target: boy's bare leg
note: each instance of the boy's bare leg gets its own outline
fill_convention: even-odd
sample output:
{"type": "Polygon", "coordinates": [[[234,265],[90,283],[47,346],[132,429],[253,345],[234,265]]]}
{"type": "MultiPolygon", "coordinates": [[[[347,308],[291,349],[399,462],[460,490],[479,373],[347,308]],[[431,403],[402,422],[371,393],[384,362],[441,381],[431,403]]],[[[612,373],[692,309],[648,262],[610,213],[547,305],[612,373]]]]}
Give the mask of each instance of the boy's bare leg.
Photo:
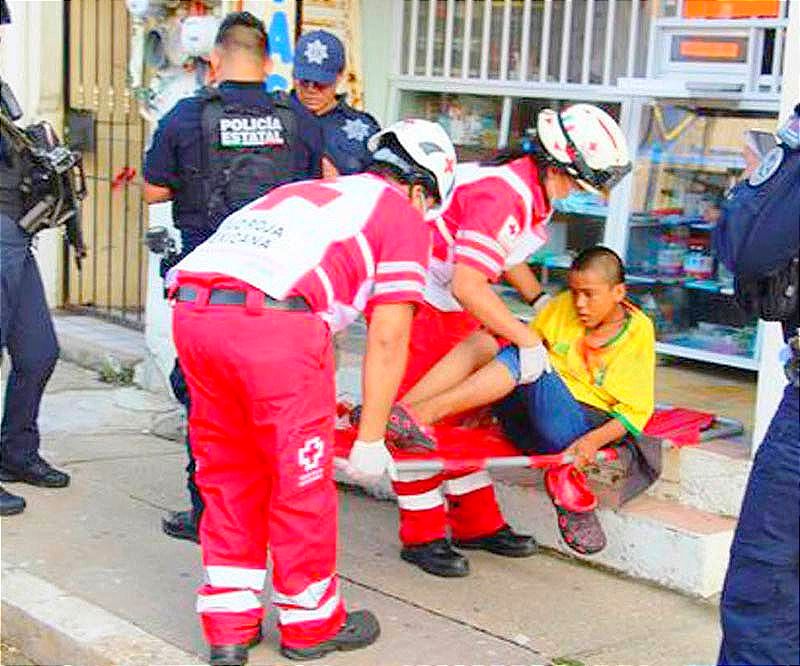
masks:
{"type": "Polygon", "coordinates": [[[448,416],[492,403],[511,393],[517,384],[506,365],[498,361],[491,361],[457,385],[428,399],[415,403],[408,403],[421,423],[430,424],[448,416]]]}
{"type": "Polygon", "coordinates": [[[402,398],[402,402],[408,405],[423,402],[457,385],[477,370],[493,359],[497,353],[499,346],[494,336],[485,331],[477,331],[457,345],[424,375],[402,398]]]}

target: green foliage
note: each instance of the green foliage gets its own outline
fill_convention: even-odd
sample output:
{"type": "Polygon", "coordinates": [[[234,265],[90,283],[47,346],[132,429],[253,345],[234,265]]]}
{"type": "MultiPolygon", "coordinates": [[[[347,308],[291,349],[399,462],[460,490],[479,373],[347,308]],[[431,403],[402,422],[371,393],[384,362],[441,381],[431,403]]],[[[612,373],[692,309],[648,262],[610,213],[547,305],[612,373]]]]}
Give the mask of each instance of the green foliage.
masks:
{"type": "Polygon", "coordinates": [[[133,384],[134,372],[133,366],[125,366],[117,359],[111,356],[107,356],[98,372],[99,378],[101,382],[117,385],[127,386],[133,384]]]}

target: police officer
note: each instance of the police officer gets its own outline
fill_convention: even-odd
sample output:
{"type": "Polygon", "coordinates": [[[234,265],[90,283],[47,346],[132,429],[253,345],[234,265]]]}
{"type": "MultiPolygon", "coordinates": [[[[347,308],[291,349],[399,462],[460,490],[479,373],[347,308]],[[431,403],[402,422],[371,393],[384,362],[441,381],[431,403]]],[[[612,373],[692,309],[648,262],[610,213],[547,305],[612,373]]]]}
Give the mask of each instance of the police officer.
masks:
{"type": "Polygon", "coordinates": [[[322,29],[303,34],[296,44],[293,75],[294,83],[292,99],[298,107],[302,105],[314,114],[322,127],[326,156],[333,164],[335,171],[326,171],[325,175],[348,175],[362,171],[370,164],[370,154],[367,148],[367,139],[380,130],[380,126],[370,114],[355,109],[346,103],[345,95],[337,95],[336,90],[342,79],[345,66],[345,53],[343,43],[334,35],[322,29]]]}
{"type": "Polygon", "coordinates": [[[789,381],[753,464],[731,550],[731,557],[721,600],[722,640],[719,656],[719,664],[800,664],[800,584],[798,566],[800,559],[800,379],[798,369],[800,362],[800,316],[798,312],[798,256],[800,249],[800,103],[791,118],[778,133],[780,143],[768,153],[747,180],[735,186],[722,207],[722,215],[714,234],[714,247],[719,259],[735,274],[737,302],[763,319],[781,321],[787,343],[785,372],[789,381]]]}
{"type": "MultiPolygon", "coordinates": [[[[220,85],[204,88],[198,95],[181,100],[161,119],[145,159],[145,200],[150,203],[172,200],[175,224],[181,235],[183,256],[187,254],[212,235],[222,220],[233,211],[281,184],[321,176],[322,144],[321,130],[309,112],[292,104],[285,93],[267,94],[263,83],[271,68],[268,39],[263,23],[247,11],[227,14],[220,26],[210,58],[212,77],[220,85]]],[[[164,530],[170,536],[197,541],[197,523],[204,506],[194,480],[195,462],[187,439],[189,457],[187,485],[192,502],[191,510],[175,512],[161,522],[164,530]]],[[[181,370],[176,361],[170,380],[176,396],[188,409],[188,394],[181,370]]]]}
{"type": "MultiPolygon", "coordinates": [[[[12,367],[8,375],[0,439],[0,481],[7,482],[19,481],[42,487],[60,488],[69,485],[69,475],[54,468],[39,456],[40,438],[37,423],[39,408],[43,392],[57,361],[59,350],[38,267],[31,249],[33,235],[23,230],[18,224],[29,208],[22,194],[23,181],[26,175],[26,159],[14,149],[11,136],[4,123],[0,135],[0,263],[2,267],[2,294],[0,302],[0,347],[9,351],[12,367]]],[[[0,488],[0,515],[6,516],[23,512],[26,500],[0,488]]],[[[2,112],[8,121],[16,118],[16,103],[7,85],[3,84],[2,112]]],[[[0,23],[11,23],[5,0],[0,5],[0,23]]]]}

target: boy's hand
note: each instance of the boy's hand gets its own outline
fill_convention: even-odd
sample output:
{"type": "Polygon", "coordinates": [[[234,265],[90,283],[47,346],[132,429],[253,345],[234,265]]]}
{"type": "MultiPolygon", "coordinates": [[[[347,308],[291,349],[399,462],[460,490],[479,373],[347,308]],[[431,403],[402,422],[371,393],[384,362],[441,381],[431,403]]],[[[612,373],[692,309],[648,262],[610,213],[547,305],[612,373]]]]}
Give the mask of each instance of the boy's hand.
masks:
{"type": "Polygon", "coordinates": [[[572,455],[576,458],[573,463],[578,469],[582,469],[595,463],[596,454],[603,445],[598,445],[580,438],[578,438],[563,452],[568,455],[572,455]]]}

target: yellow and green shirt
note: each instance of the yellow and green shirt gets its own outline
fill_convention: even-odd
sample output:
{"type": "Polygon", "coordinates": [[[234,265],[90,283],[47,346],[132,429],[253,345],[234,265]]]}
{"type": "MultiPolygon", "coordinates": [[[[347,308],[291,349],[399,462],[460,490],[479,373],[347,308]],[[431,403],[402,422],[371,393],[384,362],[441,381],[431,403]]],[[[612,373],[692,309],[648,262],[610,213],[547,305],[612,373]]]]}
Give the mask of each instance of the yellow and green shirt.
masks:
{"type": "Polygon", "coordinates": [[[577,315],[570,292],[563,292],[550,301],[530,325],[542,337],[549,351],[551,364],[566,384],[575,399],[605,411],[622,422],[628,431],[639,436],[654,411],[655,337],[652,321],[635,306],[627,301],[623,303],[627,315],[625,323],[619,333],[601,347],[589,349],[585,342],[586,330],[577,315]]]}

